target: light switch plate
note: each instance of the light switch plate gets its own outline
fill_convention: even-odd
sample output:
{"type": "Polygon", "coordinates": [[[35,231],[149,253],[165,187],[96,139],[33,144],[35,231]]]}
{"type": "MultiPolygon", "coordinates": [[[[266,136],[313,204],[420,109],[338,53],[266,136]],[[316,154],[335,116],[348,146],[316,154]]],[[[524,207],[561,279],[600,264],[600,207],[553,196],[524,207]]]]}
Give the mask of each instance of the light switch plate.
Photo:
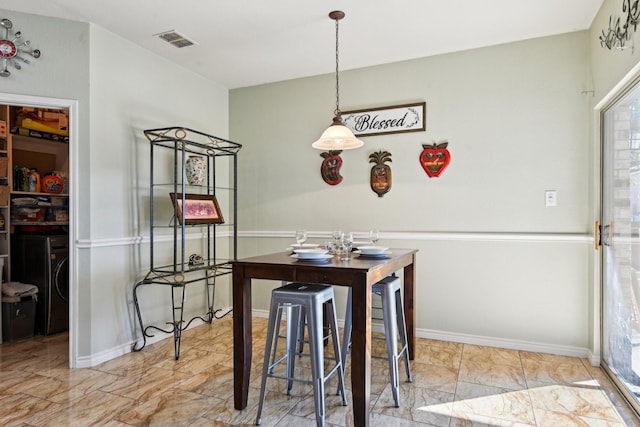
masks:
{"type": "Polygon", "coordinates": [[[548,207],[553,207],[557,206],[557,192],[554,190],[547,190],[545,193],[545,206],[548,207]]]}

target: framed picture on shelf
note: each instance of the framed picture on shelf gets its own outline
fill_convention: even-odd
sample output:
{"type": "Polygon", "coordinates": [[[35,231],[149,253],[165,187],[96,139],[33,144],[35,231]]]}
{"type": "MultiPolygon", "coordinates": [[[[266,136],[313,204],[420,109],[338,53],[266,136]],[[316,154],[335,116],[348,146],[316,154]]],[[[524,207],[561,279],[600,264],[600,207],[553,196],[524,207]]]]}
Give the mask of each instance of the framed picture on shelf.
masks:
{"type": "Polygon", "coordinates": [[[181,224],[187,225],[210,224],[220,224],[224,223],[224,219],[222,213],[215,195],[189,194],[184,194],[184,207],[181,194],[169,193],[174,206],[177,220],[181,224]]]}

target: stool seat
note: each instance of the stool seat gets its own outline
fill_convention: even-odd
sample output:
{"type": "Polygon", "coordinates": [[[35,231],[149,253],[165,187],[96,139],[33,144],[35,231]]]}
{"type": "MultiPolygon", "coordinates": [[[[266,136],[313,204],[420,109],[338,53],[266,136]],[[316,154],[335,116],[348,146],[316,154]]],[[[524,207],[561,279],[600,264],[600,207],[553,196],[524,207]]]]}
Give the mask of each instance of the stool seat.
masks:
{"type": "Polygon", "coordinates": [[[265,395],[267,377],[285,379],[287,384],[287,393],[290,394],[294,381],[310,382],[294,377],[295,365],[296,345],[305,323],[308,330],[310,358],[311,358],[312,380],[317,426],[324,426],[325,420],[325,384],[329,377],[337,372],[339,383],[337,394],[342,396],[342,404],[347,406],[346,393],[344,383],[344,372],[339,341],[337,337],[338,330],[334,302],[333,287],[317,284],[289,283],[272,291],[261,385],[260,398],[256,420],[256,425],[260,425],[265,395]],[[326,305],[332,340],[335,365],[325,374],[324,358],[323,309],[326,305]],[[287,311],[287,321],[286,332],[287,348],[284,356],[276,360],[276,352],[271,353],[279,334],[279,327],[278,323],[282,316],[282,309],[287,311]],[[273,367],[286,360],[286,375],[282,377],[274,374],[273,367]]]}
{"type": "MultiPolygon", "coordinates": [[[[377,295],[381,296],[382,302],[383,321],[390,374],[390,382],[396,407],[400,407],[398,360],[404,356],[406,374],[408,381],[412,383],[412,377],[409,360],[408,345],[400,279],[394,275],[386,277],[373,285],[372,292],[377,295]],[[398,349],[398,339],[401,343],[398,349]]],[[[345,316],[343,346],[341,357],[343,366],[346,366],[346,359],[351,342],[352,322],[352,291],[349,287],[347,302],[347,311],[345,316]]]]}

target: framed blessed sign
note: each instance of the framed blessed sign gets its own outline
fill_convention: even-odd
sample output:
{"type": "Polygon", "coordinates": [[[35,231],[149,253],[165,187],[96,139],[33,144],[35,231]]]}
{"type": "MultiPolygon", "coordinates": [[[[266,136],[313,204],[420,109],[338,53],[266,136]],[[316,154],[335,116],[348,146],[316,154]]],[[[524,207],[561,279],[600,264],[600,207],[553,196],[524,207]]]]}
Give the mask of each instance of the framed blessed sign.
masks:
{"type": "Polygon", "coordinates": [[[219,224],[224,223],[224,219],[216,198],[214,195],[188,194],[184,194],[184,207],[183,205],[182,194],[170,193],[171,199],[175,207],[176,216],[180,224],[190,225],[203,224],[219,224]]]}
{"type": "Polygon", "coordinates": [[[341,113],[341,117],[344,125],[351,129],[355,136],[369,136],[408,132],[417,132],[426,130],[426,102],[417,103],[352,111],[346,111],[341,113]]]}

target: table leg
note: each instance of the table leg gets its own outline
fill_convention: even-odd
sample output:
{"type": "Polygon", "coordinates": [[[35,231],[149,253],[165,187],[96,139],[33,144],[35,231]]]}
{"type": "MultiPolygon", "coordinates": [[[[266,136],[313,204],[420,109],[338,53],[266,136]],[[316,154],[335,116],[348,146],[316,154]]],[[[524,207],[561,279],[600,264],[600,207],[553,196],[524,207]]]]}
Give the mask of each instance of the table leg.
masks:
{"type": "Polygon", "coordinates": [[[371,366],[371,285],[357,283],[352,289],[352,326],[351,368],[354,426],[369,426],[371,366]]]}
{"type": "Polygon", "coordinates": [[[234,407],[239,410],[246,408],[248,397],[251,364],[252,356],[252,328],[251,283],[251,278],[245,278],[242,270],[238,268],[233,268],[233,304],[234,358],[234,407]]]}
{"type": "Polygon", "coordinates": [[[415,354],[415,312],[414,308],[415,294],[415,253],[413,256],[412,263],[404,267],[404,306],[408,345],[409,359],[414,360],[415,354]]]}

